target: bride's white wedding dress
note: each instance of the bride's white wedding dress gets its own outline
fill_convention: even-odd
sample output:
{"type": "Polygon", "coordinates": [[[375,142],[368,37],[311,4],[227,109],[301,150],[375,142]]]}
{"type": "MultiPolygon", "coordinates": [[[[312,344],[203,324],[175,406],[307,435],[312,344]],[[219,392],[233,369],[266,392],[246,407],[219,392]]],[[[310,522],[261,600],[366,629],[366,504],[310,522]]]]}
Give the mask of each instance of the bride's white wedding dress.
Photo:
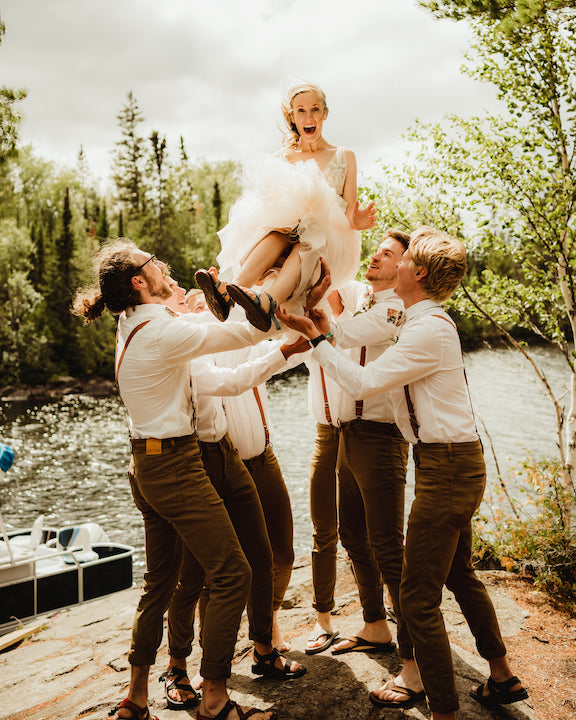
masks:
{"type": "Polygon", "coordinates": [[[346,148],[338,147],[325,169],[321,171],[315,160],[300,161],[292,164],[279,155],[257,157],[244,166],[244,192],[231,209],[228,224],[218,233],[222,248],[217,258],[220,277],[229,282],[237,276],[242,264],[253,248],[271,231],[276,230],[289,234],[296,229],[301,262],[300,281],[291,299],[300,301],[317,278],[320,257],[325,258],[331,273],[332,289],[337,289],[353,280],[358,270],[361,250],[361,232],[352,229],[345,214],[346,204],[342,196],[347,170],[346,148]]]}

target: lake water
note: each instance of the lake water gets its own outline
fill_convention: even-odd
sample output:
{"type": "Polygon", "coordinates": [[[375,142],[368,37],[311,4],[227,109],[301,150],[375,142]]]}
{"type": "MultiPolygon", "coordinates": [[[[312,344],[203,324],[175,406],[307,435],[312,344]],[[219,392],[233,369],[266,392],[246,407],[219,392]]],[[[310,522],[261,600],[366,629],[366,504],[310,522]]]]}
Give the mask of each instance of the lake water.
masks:
{"type": "MultiPolygon", "coordinates": [[[[3,403],[0,407],[0,440],[14,447],[17,456],[13,468],[0,478],[0,510],[8,527],[28,527],[41,512],[47,524],[65,525],[88,521],[99,522],[113,540],[136,546],[135,575],[140,578],[144,569],[142,520],[133,503],[126,475],[129,459],[126,424],[123,409],[116,397],[99,399],[83,396],[70,396],[58,402],[32,406],[20,403],[3,403]]],[[[555,420],[551,403],[542,393],[525,361],[513,350],[477,350],[465,356],[470,390],[486,452],[489,485],[485,500],[485,509],[489,513],[494,502],[490,486],[496,481],[495,467],[489,447],[487,432],[494,447],[499,466],[513,494],[518,494],[514,468],[523,458],[558,457],[555,420]]],[[[307,377],[302,374],[278,378],[268,384],[272,419],[272,442],[290,492],[295,520],[295,552],[297,557],[310,551],[312,534],[308,496],[308,468],[316,425],[307,413],[306,398],[307,377]]],[[[564,360],[545,348],[531,351],[545,368],[552,385],[559,393],[570,377],[564,360]]],[[[413,472],[409,469],[407,503],[412,500],[413,472]]]]}

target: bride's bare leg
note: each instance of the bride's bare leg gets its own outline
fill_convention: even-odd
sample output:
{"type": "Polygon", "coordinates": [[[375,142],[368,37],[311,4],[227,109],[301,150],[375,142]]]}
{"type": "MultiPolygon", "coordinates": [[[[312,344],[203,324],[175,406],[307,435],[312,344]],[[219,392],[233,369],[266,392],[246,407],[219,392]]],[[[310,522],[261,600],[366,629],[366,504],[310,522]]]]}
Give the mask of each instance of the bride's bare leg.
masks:
{"type": "MultiPolygon", "coordinates": [[[[277,271],[275,279],[271,285],[267,287],[265,292],[260,294],[260,301],[262,309],[266,312],[270,309],[270,300],[268,294],[275,300],[278,305],[287,300],[292,294],[298,285],[300,278],[301,261],[300,260],[299,245],[295,244],[281,268],[277,271]]],[[[253,296],[253,291],[247,288],[250,295],[253,296]]]]}
{"type": "Polygon", "coordinates": [[[301,264],[299,243],[295,243],[284,263],[277,273],[274,281],[267,290],[272,297],[280,304],[288,299],[292,294],[298,285],[300,278],[301,264]]]}
{"type": "Polygon", "coordinates": [[[272,267],[285,250],[288,245],[287,236],[279,232],[274,231],[265,236],[252,250],[244,262],[238,275],[234,280],[235,283],[241,286],[249,288],[256,284],[261,277],[272,267]]]}

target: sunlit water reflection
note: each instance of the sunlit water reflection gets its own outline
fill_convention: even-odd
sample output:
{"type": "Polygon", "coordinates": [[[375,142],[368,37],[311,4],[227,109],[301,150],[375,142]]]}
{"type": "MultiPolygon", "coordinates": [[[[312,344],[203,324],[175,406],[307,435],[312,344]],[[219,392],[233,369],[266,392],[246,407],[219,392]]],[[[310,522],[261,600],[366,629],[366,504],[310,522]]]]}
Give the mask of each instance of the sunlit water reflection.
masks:
{"type": "MultiPolygon", "coordinates": [[[[42,512],[48,524],[63,525],[88,521],[99,522],[112,539],[137,547],[135,574],[139,579],[144,571],[142,518],[134,506],[126,477],[129,458],[126,424],[123,409],[116,397],[99,399],[82,396],[69,396],[61,401],[40,406],[29,406],[19,403],[4,403],[0,410],[0,440],[13,446],[16,452],[16,464],[0,481],[0,509],[6,523],[12,527],[26,527],[42,512]]],[[[535,457],[557,455],[554,417],[551,405],[532,381],[524,363],[511,351],[480,350],[466,355],[470,389],[486,448],[485,423],[494,445],[500,466],[508,476],[516,463],[530,454],[535,457]]],[[[311,528],[308,494],[308,470],[315,429],[306,407],[306,378],[303,374],[279,378],[269,383],[270,408],[273,422],[272,439],[292,500],[295,523],[295,552],[298,557],[311,549],[311,528]]],[[[559,391],[568,377],[562,360],[543,349],[536,349],[536,355],[545,364],[551,383],[559,391]]],[[[489,484],[495,481],[494,463],[487,449],[489,484]]],[[[413,475],[411,468],[408,480],[407,504],[412,500],[413,475]]],[[[486,494],[488,511],[491,500],[490,488],[486,494]]]]}

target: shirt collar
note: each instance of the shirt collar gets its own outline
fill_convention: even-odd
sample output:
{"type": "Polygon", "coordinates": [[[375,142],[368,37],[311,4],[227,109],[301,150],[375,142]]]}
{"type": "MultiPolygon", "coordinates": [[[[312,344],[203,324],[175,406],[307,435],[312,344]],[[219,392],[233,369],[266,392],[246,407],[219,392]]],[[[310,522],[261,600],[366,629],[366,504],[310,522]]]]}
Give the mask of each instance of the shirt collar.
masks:
{"type": "Polygon", "coordinates": [[[442,308],[441,304],[431,299],[425,299],[409,307],[406,311],[406,320],[407,322],[423,315],[425,315],[442,308]]]}
{"type": "Polygon", "coordinates": [[[393,288],[386,289],[373,293],[374,298],[376,303],[386,301],[393,299],[399,299],[393,288]]]}
{"type": "Polygon", "coordinates": [[[125,311],[127,319],[132,317],[144,320],[144,319],[165,318],[168,316],[174,316],[178,315],[164,305],[156,303],[143,303],[129,308],[125,311]]]}

